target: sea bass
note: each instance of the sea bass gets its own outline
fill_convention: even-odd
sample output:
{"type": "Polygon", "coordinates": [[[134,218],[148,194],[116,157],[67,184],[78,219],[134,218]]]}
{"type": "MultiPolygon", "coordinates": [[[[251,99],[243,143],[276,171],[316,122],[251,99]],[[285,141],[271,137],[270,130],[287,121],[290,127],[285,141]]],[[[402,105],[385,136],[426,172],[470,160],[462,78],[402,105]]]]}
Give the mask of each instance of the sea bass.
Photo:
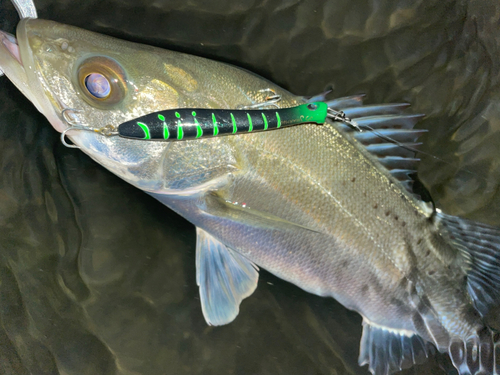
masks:
{"type": "MultiPolygon", "coordinates": [[[[441,352],[448,352],[459,374],[497,374],[497,309],[500,302],[500,268],[499,229],[447,215],[412,194],[408,175],[416,168],[411,149],[421,131],[412,129],[419,117],[401,113],[402,105],[363,106],[359,96],[329,101],[331,107],[341,109],[358,123],[378,130],[356,132],[339,122],[301,125],[277,130],[170,142],[138,140],[104,136],[95,132],[73,129],[65,133],[77,147],[116,175],[149,194],[194,224],[197,229],[196,268],[203,313],[208,325],[225,325],[236,318],[241,301],[252,294],[257,286],[259,266],[319,297],[328,295],[364,317],[359,362],[376,375],[389,374],[423,361],[433,345],[441,352]],[[399,144],[387,142],[388,136],[399,144]]],[[[277,107],[286,108],[302,105],[307,101],[248,71],[207,59],[123,41],[50,21],[24,18],[17,27],[17,38],[6,33],[0,33],[0,68],[60,133],[73,126],[105,129],[157,111],[178,108],[232,109],[264,103],[270,91],[280,97],[277,107]]]]}

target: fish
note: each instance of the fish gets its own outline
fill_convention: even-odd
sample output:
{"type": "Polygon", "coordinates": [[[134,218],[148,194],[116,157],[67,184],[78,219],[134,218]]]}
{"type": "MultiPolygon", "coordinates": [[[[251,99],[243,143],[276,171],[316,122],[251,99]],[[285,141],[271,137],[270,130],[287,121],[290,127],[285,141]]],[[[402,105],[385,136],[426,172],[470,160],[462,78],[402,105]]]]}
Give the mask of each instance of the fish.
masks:
{"type": "Polygon", "coordinates": [[[364,317],[359,360],[374,375],[391,374],[424,361],[435,349],[448,355],[460,374],[498,374],[498,307],[500,300],[500,229],[446,214],[412,192],[410,175],[417,169],[413,150],[422,131],[413,128],[421,116],[405,113],[403,104],[363,105],[361,95],[329,100],[323,95],[312,98],[300,97],[246,70],[212,60],[125,41],[51,21],[26,18],[19,22],[16,36],[0,32],[0,69],[48,120],[55,130],[66,135],[81,151],[119,177],[158,200],[196,226],[196,276],[203,315],[208,325],[221,326],[237,318],[242,301],[256,291],[260,267],[314,295],[333,298],[364,317]],[[330,108],[341,111],[367,131],[358,132],[339,121],[294,126],[263,133],[252,132],[171,142],[153,141],[107,136],[81,128],[103,129],[155,112],[179,108],[234,109],[240,106],[265,105],[270,91],[281,97],[276,105],[283,110],[313,101],[326,101],[330,108]]]}

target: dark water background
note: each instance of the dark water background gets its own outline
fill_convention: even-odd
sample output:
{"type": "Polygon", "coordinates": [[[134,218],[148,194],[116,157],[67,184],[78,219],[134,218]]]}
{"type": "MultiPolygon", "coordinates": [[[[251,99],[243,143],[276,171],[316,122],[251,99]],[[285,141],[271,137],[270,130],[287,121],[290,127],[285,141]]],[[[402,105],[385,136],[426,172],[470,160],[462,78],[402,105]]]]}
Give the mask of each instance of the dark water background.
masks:
{"type": "MultiPolygon", "coordinates": [[[[102,375],[107,374],[223,374],[264,375],[367,374],[366,368],[358,368],[357,359],[362,319],[333,300],[313,296],[262,271],[257,292],[242,303],[240,315],[231,325],[215,328],[206,326],[201,311],[195,277],[195,232],[191,224],[111,174],[77,150],[63,148],[56,133],[42,115],[3,77],[0,87],[0,374],[41,374],[102,375]]],[[[499,39],[500,2],[488,0],[466,1],[436,0],[417,1],[337,0],[273,1],[197,0],[35,0],[40,17],[127,39],[229,62],[263,75],[297,94],[314,95],[332,85],[335,96],[366,93],[368,102],[411,102],[413,112],[428,114],[418,127],[430,129],[424,138],[426,150],[452,164],[423,156],[419,173],[442,211],[500,225],[500,199],[498,189],[500,174],[499,39]]],[[[437,356],[403,374],[445,374],[440,368],[449,366],[445,356],[437,356]]],[[[0,29],[14,33],[18,18],[8,0],[0,0],[0,29]]]]}

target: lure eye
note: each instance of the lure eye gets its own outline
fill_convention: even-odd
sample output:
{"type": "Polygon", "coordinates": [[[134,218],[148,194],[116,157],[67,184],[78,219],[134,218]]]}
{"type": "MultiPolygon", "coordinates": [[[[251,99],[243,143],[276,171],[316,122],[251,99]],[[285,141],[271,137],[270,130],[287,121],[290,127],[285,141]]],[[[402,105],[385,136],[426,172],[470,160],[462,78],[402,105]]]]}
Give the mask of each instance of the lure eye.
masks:
{"type": "Polygon", "coordinates": [[[85,86],[90,94],[94,96],[99,99],[105,98],[110,95],[111,89],[110,83],[104,75],[97,73],[92,73],[85,77],[85,86]]]}
{"type": "Polygon", "coordinates": [[[126,76],[124,70],[118,62],[110,58],[102,56],[96,56],[83,60],[77,67],[77,72],[76,72],[78,84],[83,94],[82,97],[92,106],[104,109],[108,109],[120,103],[125,98],[127,91],[126,76]]]}

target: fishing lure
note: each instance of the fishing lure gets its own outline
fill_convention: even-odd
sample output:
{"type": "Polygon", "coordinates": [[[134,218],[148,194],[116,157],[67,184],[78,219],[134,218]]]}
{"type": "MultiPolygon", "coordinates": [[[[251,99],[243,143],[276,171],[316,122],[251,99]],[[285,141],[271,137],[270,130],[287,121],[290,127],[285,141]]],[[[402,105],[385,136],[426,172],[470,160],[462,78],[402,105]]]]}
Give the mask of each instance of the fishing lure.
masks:
{"type": "Polygon", "coordinates": [[[267,110],[239,110],[217,109],[178,109],[155,112],[120,124],[117,128],[118,135],[127,138],[149,140],[164,140],[169,141],[176,140],[193,139],[230,134],[237,134],[276,129],[306,123],[324,124],[329,110],[327,104],[322,102],[315,102],[290,108],[267,110]]]}

